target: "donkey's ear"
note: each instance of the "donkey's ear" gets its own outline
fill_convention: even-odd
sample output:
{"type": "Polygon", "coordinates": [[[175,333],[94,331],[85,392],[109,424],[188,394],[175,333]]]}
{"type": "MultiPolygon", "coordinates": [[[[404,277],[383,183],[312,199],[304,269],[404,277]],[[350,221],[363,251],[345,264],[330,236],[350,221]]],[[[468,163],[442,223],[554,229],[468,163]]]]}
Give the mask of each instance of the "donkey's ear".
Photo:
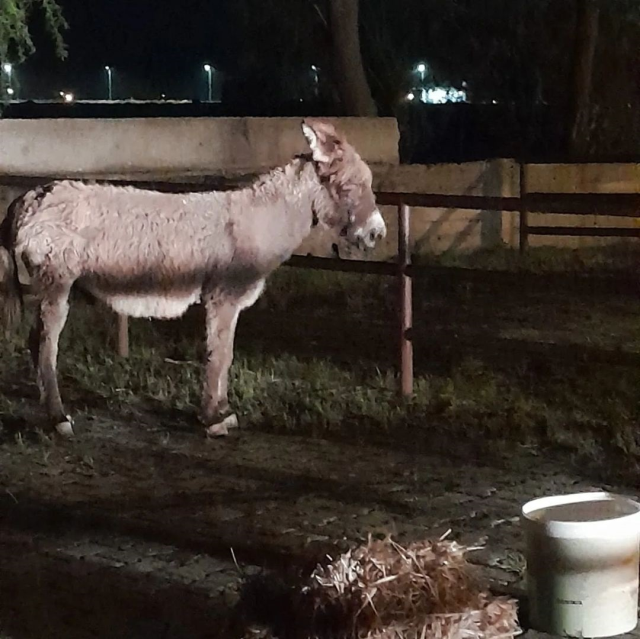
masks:
{"type": "Polygon", "coordinates": [[[314,161],[319,162],[329,162],[330,158],[326,152],[324,146],[315,130],[308,124],[305,121],[302,125],[303,133],[310,147],[314,161]]]}
{"type": "Polygon", "coordinates": [[[339,141],[335,134],[335,130],[329,125],[321,126],[324,124],[307,118],[302,124],[303,133],[308,142],[312,152],[313,158],[316,162],[331,162],[335,154],[339,141]]]}

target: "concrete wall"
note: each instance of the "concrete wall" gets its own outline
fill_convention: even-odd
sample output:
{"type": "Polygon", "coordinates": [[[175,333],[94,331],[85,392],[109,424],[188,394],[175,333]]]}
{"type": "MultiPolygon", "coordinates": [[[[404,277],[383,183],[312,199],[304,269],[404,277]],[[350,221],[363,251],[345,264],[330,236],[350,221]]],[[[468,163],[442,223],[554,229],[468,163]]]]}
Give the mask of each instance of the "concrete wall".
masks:
{"type": "MultiPolygon", "coordinates": [[[[519,167],[514,161],[506,159],[456,164],[391,166],[379,173],[379,191],[503,197],[517,197],[519,193],[519,167]]],[[[414,251],[424,253],[441,253],[447,251],[471,251],[480,248],[492,248],[518,241],[517,217],[510,214],[491,211],[415,207],[412,211],[411,233],[414,243],[414,251]]],[[[389,210],[387,216],[396,215],[395,211],[389,210]]]]}
{"type": "Polygon", "coordinates": [[[570,193],[640,193],[640,164],[597,164],[535,164],[527,166],[525,174],[529,192],[570,193]]]}
{"type": "MultiPolygon", "coordinates": [[[[515,196],[519,195],[519,166],[511,160],[500,160],[454,164],[426,165],[390,165],[374,167],[374,185],[377,191],[394,192],[447,194],[456,195],[515,196]]],[[[441,253],[445,251],[470,251],[483,247],[501,247],[505,242],[516,243],[518,238],[517,218],[509,214],[490,211],[414,207],[411,216],[411,235],[413,252],[432,253],[441,253]]],[[[397,253],[397,210],[393,207],[381,207],[389,230],[386,240],[370,255],[371,259],[388,259],[397,253]]],[[[328,257],[332,255],[332,240],[319,231],[308,238],[298,252],[328,257]]],[[[347,257],[362,257],[339,244],[341,255],[347,257]]]]}
{"type": "MultiPolygon", "coordinates": [[[[152,119],[84,119],[0,120],[0,175],[27,176],[96,176],[105,178],[123,176],[132,178],[152,174],[157,177],[167,174],[191,175],[204,174],[234,175],[262,170],[288,162],[295,154],[309,150],[300,128],[301,118],[158,118],[152,119]]],[[[399,133],[396,120],[392,118],[335,118],[335,122],[369,163],[398,164],[399,133]]]]}
{"type": "MultiPolygon", "coordinates": [[[[54,177],[87,177],[150,180],[197,180],[213,176],[234,178],[264,170],[288,161],[293,155],[306,149],[299,118],[188,118],[182,119],[82,120],[0,120],[0,210],[27,187],[17,176],[47,179],[54,177]]],[[[340,118],[334,120],[373,169],[375,188],[379,191],[499,196],[519,196],[519,166],[511,160],[432,165],[398,165],[399,132],[395,119],[340,118]]],[[[415,251],[433,253],[518,245],[518,214],[494,211],[422,208],[412,210],[411,234],[415,251]]],[[[640,165],[528,165],[526,175],[529,190],[541,192],[640,192],[640,165]]],[[[639,220],[598,216],[543,215],[531,212],[531,224],[590,226],[637,226],[639,220]]],[[[604,238],[531,237],[531,246],[548,245],[571,247],[602,244],[621,240],[604,238]]],[[[387,239],[369,258],[382,259],[393,257],[396,251],[396,210],[385,206],[383,210],[389,229],[387,239]]],[[[330,256],[335,238],[318,230],[299,248],[298,253],[330,256]]],[[[361,257],[341,246],[341,254],[347,257],[361,257]]]]}
{"type": "MultiPolygon", "coordinates": [[[[518,197],[520,192],[519,165],[511,160],[499,159],[490,161],[459,164],[386,166],[375,171],[377,188],[382,191],[487,196],[518,197]]],[[[517,248],[519,241],[519,213],[474,210],[414,208],[412,212],[411,234],[416,252],[437,253],[448,251],[466,251],[503,246],[517,248]]],[[[525,178],[529,192],[568,193],[640,193],[640,164],[547,164],[526,166],[525,178]]],[[[640,219],[598,215],[554,215],[535,212],[530,212],[529,221],[530,225],[589,227],[605,227],[634,228],[640,226],[640,219]]],[[[551,246],[572,248],[603,245],[619,242],[638,243],[636,238],[614,238],[531,236],[530,246],[551,246]]],[[[393,254],[395,240],[390,237],[380,256],[393,254]]],[[[388,208],[384,211],[387,220],[395,227],[395,210],[388,208]]]]}
{"type": "MultiPolygon", "coordinates": [[[[0,219],[2,219],[10,202],[34,184],[56,178],[126,179],[146,181],[199,181],[207,177],[228,178],[232,179],[261,172],[286,163],[296,154],[308,151],[308,145],[301,131],[302,118],[156,118],[152,119],[104,119],[0,120],[0,219]]],[[[399,132],[397,122],[394,118],[330,118],[374,170],[399,163],[399,132]]],[[[321,236],[314,238],[318,249],[301,247],[301,253],[314,252],[319,255],[331,246],[334,237],[321,236]]]]}
{"type": "MultiPolygon", "coordinates": [[[[528,165],[525,172],[527,187],[530,192],[555,193],[640,193],[640,164],[563,164],[528,165]]],[[[629,218],[601,215],[585,215],[581,216],[545,214],[532,212],[529,217],[529,223],[533,225],[595,227],[634,228],[640,226],[640,218],[629,218]]],[[[609,238],[571,237],[559,238],[548,236],[530,237],[530,246],[561,246],[573,248],[592,246],[603,246],[613,243],[639,243],[637,238],[609,238]]]]}

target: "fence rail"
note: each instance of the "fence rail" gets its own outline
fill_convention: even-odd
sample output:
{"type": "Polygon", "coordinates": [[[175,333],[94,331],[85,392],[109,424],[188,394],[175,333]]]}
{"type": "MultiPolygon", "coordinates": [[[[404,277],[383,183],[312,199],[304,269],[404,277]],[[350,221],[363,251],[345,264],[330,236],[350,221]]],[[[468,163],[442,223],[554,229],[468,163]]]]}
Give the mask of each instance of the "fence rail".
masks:
{"type": "MultiPolygon", "coordinates": [[[[519,213],[519,249],[526,252],[531,236],[615,237],[624,238],[640,237],[640,227],[584,227],[531,225],[528,220],[531,213],[563,215],[601,215],[625,218],[640,218],[640,193],[554,193],[530,192],[527,187],[525,164],[520,164],[520,194],[516,197],[502,197],[475,195],[457,195],[426,193],[377,192],[377,200],[380,205],[397,207],[398,227],[396,262],[388,262],[332,259],[313,257],[294,256],[285,264],[291,267],[389,276],[397,278],[398,302],[397,300],[399,391],[404,398],[413,393],[413,348],[411,338],[413,322],[412,311],[412,279],[416,274],[439,271],[433,267],[417,267],[411,264],[410,231],[411,211],[413,207],[492,211],[499,215],[503,211],[519,213]]],[[[233,188],[234,184],[225,184],[216,179],[191,182],[122,180],[107,180],[112,182],[171,192],[205,191],[214,188],[233,188]]],[[[128,317],[118,315],[118,353],[124,357],[129,355],[128,317]]],[[[623,288],[638,291],[638,284],[634,281],[623,283],[623,288]]],[[[28,178],[23,182],[30,185],[46,181],[39,178],[28,178]]],[[[0,178],[0,184],[17,183],[15,179],[0,178]]]]}
{"type": "Polygon", "coordinates": [[[529,225],[528,212],[579,215],[609,215],[623,217],[640,218],[640,194],[552,194],[527,192],[524,171],[521,171],[521,198],[504,198],[481,196],[458,196],[434,194],[396,193],[377,193],[377,199],[380,205],[396,205],[398,218],[397,263],[358,261],[296,256],[290,259],[287,265],[300,268],[393,276],[398,278],[399,298],[397,308],[399,336],[399,392],[402,397],[409,397],[413,392],[412,297],[412,278],[419,270],[426,272],[431,269],[424,267],[418,269],[411,264],[410,245],[410,223],[411,207],[452,208],[478,210],[514,211],[519,213],[520,231],[520,251],[526,250],[530,236],[640,237],[640,228],[543,226],[529,225]]]}
{"type": "MultiPolygon", "coordinates": [[[[524,165],[520,166],[520,197],[510,197],[384,192],[376,193],[379,205],[396,206],[398,219],[397,258],[395,263],[374,261],[344,260],[313,257],[293,256],[286,264],[291,267],[390,276],[397,278],[398,364],[398,389],[401,397],[409,397],[414,391],[412,330],[413,325],[412,304],[412,279],[417,270],[411,263],[410,224],[412,207],[460,209],[494,211],[499,214],[503,211],[517,212],[519,216],[519,234],[520,250],[525,252],[531,236],[618,237],[640,237],[640,228],[546,226],[529,224],[529,213],[581,215],[602,215],[640,219],[640,194],[588,194],[528,192],[524,165]]],[[[129,351],[128,326],[126,317],[118,316],[118,353],[126,357],[129,351]]],[[[171,183],[164,185],[165,190],[176,191],[207,188],[199,185],[171,183]]],[[[424,272],[429,268],[421,267],[424,272]]]]}

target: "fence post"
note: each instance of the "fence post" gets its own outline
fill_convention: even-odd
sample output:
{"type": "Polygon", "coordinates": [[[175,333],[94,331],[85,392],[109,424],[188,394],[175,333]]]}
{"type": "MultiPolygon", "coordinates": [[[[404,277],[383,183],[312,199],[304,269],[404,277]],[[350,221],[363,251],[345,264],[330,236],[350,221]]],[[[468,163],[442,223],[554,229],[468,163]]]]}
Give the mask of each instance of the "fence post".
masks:
{"type": "Polygon", "coordinates": [[[118,335],[117,350],[118,356],[126,358],[129,356],[129,340],[128,319],[127,315],[117,314],[117,329],[118,335]]]}
{"type": "Polygon", "coordinates": [[[526,201],[527,197],[527,189],[525,164],[521,161],[519,164],[520,200],[519,225],[519,249],[521,254],[527,250],[529,241],[528,224],[528,210],[526,201]]]}
{"type": "Polygon", "coordinates": [[[411,331],[413,322],[412,311],[412,281],[408,267],[411,261],[410,244],[410,207],[402,202],[398,206],[398,275],[399,297],[399,337],[400,393],[403,398],[411,396],[413,392],[413,348],[411,331]]]}

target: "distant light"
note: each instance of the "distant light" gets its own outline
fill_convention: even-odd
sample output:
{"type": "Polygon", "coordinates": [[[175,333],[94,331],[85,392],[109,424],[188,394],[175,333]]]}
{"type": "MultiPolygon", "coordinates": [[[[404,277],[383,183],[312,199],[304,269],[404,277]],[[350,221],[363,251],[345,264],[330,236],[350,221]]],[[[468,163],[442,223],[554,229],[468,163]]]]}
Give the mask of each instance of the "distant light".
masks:
{"type": "Polygon", "coordinates": [[[11,63],[4,63],[2,69],[8,74],[10,74],[12,72],[12,68],[13,68],[11,63]]]}
{"type": "Polygon", "coordinates": [[[13,88],[9,87],[7,89],[7,94],[11,96],[13,96],[15,92],[13,88]]]}
{"type": "Polygon", "coordinates": [[[311,65],[311,69],[315,72],[319,70],[318,69],[316,65],[311,65]]]}
{"type": "Polygon", "coordinates": [[[204,69],[206,72],[210,72],[212,69],[211,65],[210,64],[206,64],[204,65],[204,69]]]}
{"type": "Polygon", "coordinates": [[[407,94],[406,99],[409,101],[413,101],[415,98],[415,94],[412,92],[411,92],[407,94]]]}
{"type": "Polygon", "coordinates": [[[448,93],[446,89],[441,87],[438,87],[430,89],[426,93],[425,101],[434,104],[442,104],[448,102],[448,93]]]}
{"type": "Polygon", "coordinates": [[[71,93],[64,93],[63,97],[65,102],[70,103],[74,101],[74,95],[71,93]]]}
{"type": "Polygon", "coordinates": [[[448,102],[465,102],[467,97],[466,91],[463,91],[452,88],[436,87],[423,91],[421,101],[426,103],[437,104],[444,104],[448,102]]]}
{"type": "Polygon", "coordinates": [[[426,71],[426,65],[423,63],[419,63],[416,68],[419,73],[425,73],[426,71]]]}
{"type": "Polygon", "coordinates": [[[107,72],[111,71],[111,67],[107,65],[104,67],[107,72]]]}

